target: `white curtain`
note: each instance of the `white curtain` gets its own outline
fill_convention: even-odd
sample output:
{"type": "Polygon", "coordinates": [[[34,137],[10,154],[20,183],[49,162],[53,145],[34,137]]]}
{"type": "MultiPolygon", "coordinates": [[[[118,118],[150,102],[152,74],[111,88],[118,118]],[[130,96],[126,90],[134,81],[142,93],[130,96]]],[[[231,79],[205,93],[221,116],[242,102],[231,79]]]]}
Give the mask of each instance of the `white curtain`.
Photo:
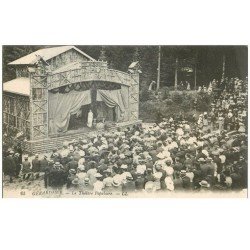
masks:
{"type": "Polygon", "coordinates": [[[52,94],[54,93],[49,93],[49,132],[52,134],[60,132],[66,132],[68,128],[70,117],[71,115],[76,114],[80,111],[81,106],[86,105],[91,103],[91,95],[90,90],[79,92],[81,91],[74,91],[74,90],[67,93],[63,93],[65,94],[60,93],[52,94]]]}
{"type": "Polygon", "coordinates": [[[125,117],[125,113],[126,109],[124,103],[121,92],[121,89],[115,90],[102,90],[98,89],[97,92],[97,101],[103,101],[108,107],[112,108],[116,108],[117,120],[118,121],[124,121],[125,117]]]}

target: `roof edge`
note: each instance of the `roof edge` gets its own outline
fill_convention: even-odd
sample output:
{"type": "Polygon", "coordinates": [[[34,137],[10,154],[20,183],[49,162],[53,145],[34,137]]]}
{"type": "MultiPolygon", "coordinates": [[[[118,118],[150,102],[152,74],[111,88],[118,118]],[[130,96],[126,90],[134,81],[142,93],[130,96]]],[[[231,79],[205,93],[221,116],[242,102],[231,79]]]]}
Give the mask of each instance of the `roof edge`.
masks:
{"type": "MultiPolygon", "coordinates": [[[[72,45],[71,46],[69,45],[66,45],[62,46],[57,46],[60,47],[69,46],[69,49],[65,51],[58,54],[59,55],[66,52],[67,51],[71,50],[72,49],[73,49],[89,59],[89,60],[94,61],[95,61],[97,60],[93,58],[81,50],[76,47],[72,45]]],[[[28,54],[26,55],[21,57],[13,61],[8,63],[7,65],[21,65],[23,66],[28,65],[26,66],[30,65],[34,65],[37,61],[33,62],[35,63],[26,64],[14,63],[24,57],[30,55],[28,54]]],[[[37,52],[44,49],[51,49],[49,48],[44,48],[40,49],[31,53],[30,54],[34,53],[35,52],[37,52]]],[[[56,47],[52,47],[50,48],[54,48],[56,47]]],[[[52,56],[51,58],[53,58],[52,56]]]]}

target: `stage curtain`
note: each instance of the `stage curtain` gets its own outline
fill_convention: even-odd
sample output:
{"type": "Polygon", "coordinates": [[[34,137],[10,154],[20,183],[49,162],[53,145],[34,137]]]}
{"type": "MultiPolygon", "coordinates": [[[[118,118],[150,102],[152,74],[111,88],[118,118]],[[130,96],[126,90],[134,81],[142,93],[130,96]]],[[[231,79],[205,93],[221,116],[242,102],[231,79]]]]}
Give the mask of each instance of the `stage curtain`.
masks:
{"type": "Polygon", "coordinates": [[[125,109],[124,103],[121,95],[121,91],[120,89],[116,90],[104,90],[98,89],[97,92],[97,101],[103,101],[108,107],[113,108],[115,107],[116,109],[117,119],[118,123],[120,121],[124,121],[125,109]]]}
{"type": "Polygon", "coordinates": [[[49,96],[49,130],[52,134],[60,132],[66,132],[68,128],[70,117],[70,115],[76,114],[80,111],[81,106],[86,105],[91,103],[91,97],[90,90],[80,92],[72,90],[68,93],[63,93],[65,94],[59,93],[54,94],[50,93],[49,96]]]}
{"type": "Polygon", "coordinates": [[[124,118],[124,121],[128,121],[129,119],[129,87],[124,85],[121,85],[121,92],[120,90],[122,99],[125,109],[124,118]]]}

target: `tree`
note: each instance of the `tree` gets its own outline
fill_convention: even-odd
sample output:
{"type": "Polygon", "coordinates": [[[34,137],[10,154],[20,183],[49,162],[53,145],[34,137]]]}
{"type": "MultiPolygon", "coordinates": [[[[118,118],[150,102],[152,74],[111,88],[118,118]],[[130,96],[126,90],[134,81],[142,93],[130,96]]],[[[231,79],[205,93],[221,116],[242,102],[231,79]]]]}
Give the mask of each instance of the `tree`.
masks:
{"type": "Polygon", "coordinates": [[[106,62],[107,60],[105,48],[103,45],[100,52],[99,61],[101,61],[106,62]]]}
{"type": "Polygon", "coordinates": [[[135,47],[133,55],[133,62],[141,61],[140,60],[140,56],[139,47],[135,47]]]}

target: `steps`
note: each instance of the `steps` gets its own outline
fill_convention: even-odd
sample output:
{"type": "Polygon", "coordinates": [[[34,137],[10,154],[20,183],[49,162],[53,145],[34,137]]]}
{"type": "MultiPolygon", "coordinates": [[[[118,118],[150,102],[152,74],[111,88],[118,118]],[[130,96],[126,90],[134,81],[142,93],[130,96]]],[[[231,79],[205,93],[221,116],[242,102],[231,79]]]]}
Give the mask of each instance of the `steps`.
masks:
{"type": "MultiPolygon", "coordinates": [[[[62,135],[55,137],[48,138],[40,140],[33,141],[29,141],[25,143],[24,148],[25,153],[32,154],[39,153],[37,154],[46,153],[50,153],[55,148],[62,148],[63,142],[66,141],[71,141],[75,139],[83,138],[88,138],[94,135],[98,134],[103,133],[104,129],[99,129],[101,130],[94,130],[90,132],[88,132],[80,131],[75,133],[62,135]]],[[[138,121],[120,123],[113,127],[108,130],[112,131],[117,129],[118,127],[122,129],[129,127],[131,127],[136,124],[140,124],[141,122],[140,120],[136,120],[138,121]]]]}

